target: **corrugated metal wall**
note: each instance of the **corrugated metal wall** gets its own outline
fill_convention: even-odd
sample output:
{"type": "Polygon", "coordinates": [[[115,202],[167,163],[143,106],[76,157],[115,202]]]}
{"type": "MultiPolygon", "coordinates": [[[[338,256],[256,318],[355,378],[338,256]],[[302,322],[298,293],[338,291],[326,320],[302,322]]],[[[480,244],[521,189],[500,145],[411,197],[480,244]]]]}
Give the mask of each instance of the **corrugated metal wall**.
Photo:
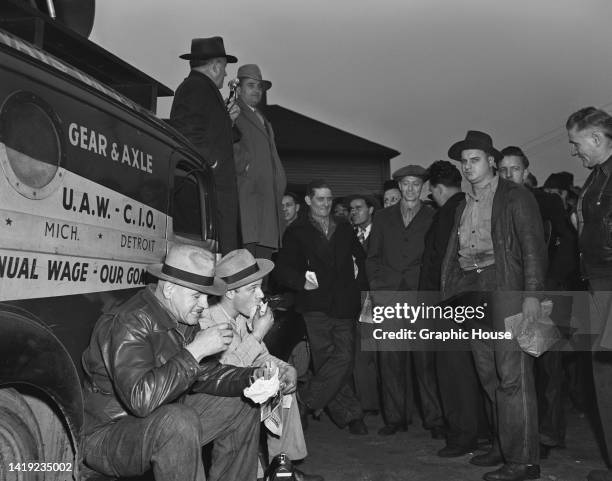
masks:
{"type": "Polygon", "coordinates": [[[343,159],[321,157],[313,158],[297,155],[280,154],[287,175],[288,183],[297,184],[308,184],[312,179],[323,178],[331,185],[334,196],[338,197],[360,192],[380,192],[383,182],[389,178],[389,161],[369,158],[341,158],[343,159]]]}

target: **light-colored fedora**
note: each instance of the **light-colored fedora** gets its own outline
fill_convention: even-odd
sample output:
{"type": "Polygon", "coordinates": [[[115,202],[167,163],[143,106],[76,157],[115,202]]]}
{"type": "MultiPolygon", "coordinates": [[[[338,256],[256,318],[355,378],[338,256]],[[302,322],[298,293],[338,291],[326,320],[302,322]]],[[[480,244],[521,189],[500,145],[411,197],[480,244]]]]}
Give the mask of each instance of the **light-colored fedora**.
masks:
{"type": "Polygon", "coordinates": [[[254,64],[246,64],[239,67],[237,73],[237,78],[248,78],[260,81],[264,89],[267,90],[271,88],[272,84],[271,82],[262,78],[261,70],[258,65],[254,64]]]}
{"type": "Polygon", "coordinates": [[[216,275],[220,277],[227,285],[228,290],[235,289],[244,286],[262,278],[270,272],[274,267],[274,263],[266,259],[255,259],[251,253],[245,249],[240,249],[229,252],[218,263],[216,267],[216,275]]]}
{"type": "Polygon", "coordinates": [[[219,296],[224,294],[227,289],[225,282],[219,279],[215,274],[215,256],[210,252],[199,247],[181,244],[178,244],[171,247],[167,255],[163,264],[153,264],[148,267],[148,272],[159,279],[164,280],[205,293],[219,296]]]}

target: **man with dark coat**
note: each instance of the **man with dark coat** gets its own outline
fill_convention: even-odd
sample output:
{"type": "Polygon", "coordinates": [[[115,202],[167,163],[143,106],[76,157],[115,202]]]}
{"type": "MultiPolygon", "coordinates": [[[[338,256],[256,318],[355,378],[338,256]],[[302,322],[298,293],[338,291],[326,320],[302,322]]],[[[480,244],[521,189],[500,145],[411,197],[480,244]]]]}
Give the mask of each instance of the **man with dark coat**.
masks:
{"type": "MultiPolygon", "coordinates": [[[[424,238],[433,218],[434,210],[420,202],[420,196],[427,171],[419,165],[409,165],[398,170],[393,174],[393,178],[398,181],[402,197],[400,202],[378,212],[374,219],[369,241],[366,265],[368,280],[374,304],[382,305],[387,303],[386,295],[379,291],[407,291],[413,293],[417,291],[424,245],[424,238]]],[[[406,430],[412,419],[414,400],[412,385],[412,357],[409,352],[398,350],[381,350],[378,357],[381,388],[382,408],[385,426],[378,431],[382,435],[393,435],[399,430],[406,430]]],[[[439,431],[441,415],[425,419],[425,428],[439,431]],[[437,418],[433,425],[426,424],[432,418],[437,418]]],[[[439,433],[431,433],[438,437],[439,433]]]]}
{"type": "Polygon", "coordinates": [[[132,477],[141,475],[152,469],[156,481],[206,481],[201,447],[214,439],[213,461],[208,480],[251,481],[256,477],[260,411],[239,397],[255,375],[262,375],[266,369],[225,366],[210,357],[227,349],[233,338],[232,329],[227,322],[202,330],[198,323],[200,315],[207,306],[207,295],[223,295],[227,285],[214,274],[215,256],[202,248],[177,244],[170,249],[164,263],[149,266],[148,272],[159,279],[158,283],[142,289],[126,302],[101,316],[94,329],[90,344],[83,355],[85,412],[83,454],[85,464],[104,475],[132,477]]]}
{"type": "MultiPolygon", "coordinates": [[[[591,170],[578,199],[577,210],[579,244],[582,274],[588,280],[590,293],[590,327],[596,338],[592,347],[592,367],[596,398],[608,465],[612,460],[612,341],[612,204],[612,117],[605,111],[590,106],[573,113],[568,119],[566,125],[572,156],[580,158],[584,167],[591,170]]],[[[587,479],[591,481],[612,481],[612,471],[604,470],[595,470],[590,472],[587,479]]]]}
{"type": "MultiPolygon", "coordinates": [[[[569,290],[572,275],[577,266],[577,238],[559,196],[547,193],[539,189],[530,189],[537,202],[544,226],[548,250],[549,265],[546,278],[546,290],[551,291],[560,291],[569,290]]],[[[562,397],[563,379],[562,352],[554,349],[541,355],[535,360],[536,376],[536,390],[538,395],[540,443],[540,458],[546,459],[551,448],[564,445],[565,435],[565,420],[562,397]]],[[[499,175],[507,180],[523,185],[528,174],[529,160],[522,150],[515,146],[509,146],[501,150],[502,158],[497,163],[499,175]]],[[[563,297],[555,297],[553,301],[555,305],[552,318],[568,326],[571,314],[571,303],[563,302],[563,297]]]]}
{"type": "Polygon", "coordinates": [[[237,58],[226,54],[222,37],[217,37],[192,39],[191,52],[179,57],[190,60],[191,71],[176,91],[170,114],[171,124],[191,141],[207,163],[213,167],[216,193],[216,210],[218,220],[220,249],[223,254],[238,248],[238,196],[233,151],[234,134],[232,124],[241,111],[235,101],[226,106],[220,93],[226,73],[226,64],[237,62],[237,58]]]}
{"type": "MultiPolygon", "coordinates": [[[[430,381],[425,388],[431,398],[440,393],[444,418],[448,427],[446,435],[446,446],[438,451],[440,457],[457,457],[476,450],[479,435],[487,435],[487,426],[484,400],[468,341],[455,341],[452,349],[440,349],[435,352],[424,351],[423,358],[435,367],[422,370],[426,373],[435,368],[434,374],[423,379],[430,381]]],[[[419,282],[419,291],[428,305],[435,305],[439,300],[441,266],[454,222],[456,209],[465,198],[465,194],[461,190],[461,173],[451,162],[439,160],[433,163],[428,169],[429,186],[433,199],[439,207],[435,214],[430,228],[425,237],[425,246],[419,282]]],[[[453,320],[440,320],[441,329],[451,330],[456,327],[453,320]]]]}
{"type": "Polygon", "coordinates": [[[501,178],[494,172],[495,160],[501,158],[501,153],[493,147],[492,139],[487,133],[469,130],[465,139],[452,145],[448,154],[451,159],[461,162],[462,173],[471,185],[457,210],[453,227],[441,269],[441,289],[444,300],[458,293],[477,292],[489,293],[485,318],[486,328],[499,338],[485,341],[477,336],[471,339],[472,351],[478,374],[485,391],[492,404],[497,425],[492,449],[486,454],[474,456],[470,462],[479,466],[503,466],[484,475],[485,481],[519,481],[539,478],[537,402],[534,383],[533,358],[520,349],[516,340],[504,338],[506,317],[521,313],[525,323],[532,323],[542,315],[538,292],[544,289],[547,258],[542,222],[535,199],[526,188],[501,178]]]}
{"type": "Polygon", "coordinates": [[[260,103],[264,92],[272,86],[271,81],[263,80],[259,66],[247,63],[238,69],[237,77],[240,83],[237,89],[240,114],[235,121],[241,135],[240,141],[234,144],[234,155],[236,167],[239,198],[242,245],[256,257],[271,258],[271,254],[279,248],[284,224],[281,202],[286,185],[286,178],[284,169],[277,152],[272,126],[257,107],[260,103]]]}
{"type": "Polygon", "coordinates": [[[332,194],[329,185],[323,180],[314,180],[308,186],[305,201],[309,208],[309,213],[293,222],[285,231],[274,274],[279,283],[297,292],[296,309],[303,314],[310,343],[314,374],[300,397],[306,408],[316,414],[327,408],[332,420],[341,427],[348,426],[352,434],[367,434],[367,429],[363,421],[363,412],[352,387],[351,376],[354,363],[355,335],[355,320],[360,308],[360,289],[358,277],[363,271],[364,252],[350,224],[344,219],[331,216],[332,194]],[[358,271],[355,275],[355,263],[358,271]]]}

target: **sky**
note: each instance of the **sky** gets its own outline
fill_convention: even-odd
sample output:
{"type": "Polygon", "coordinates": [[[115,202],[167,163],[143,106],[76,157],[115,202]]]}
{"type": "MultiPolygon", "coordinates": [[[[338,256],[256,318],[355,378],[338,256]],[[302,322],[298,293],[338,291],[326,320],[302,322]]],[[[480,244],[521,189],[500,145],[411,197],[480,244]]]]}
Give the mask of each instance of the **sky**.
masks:
{"type": "MultiPolygon", "coordinates": [[[[612,62],[610,57],[612,4],[609,0],[353,0],[234,0],[230,1],[180,0],[169,2],[158,0],[97,0],[92,40],[174,90],[188,73],[188,63],[177,56],[189,51],[192,37],[223,36],[227,53],[237,56],[240,63],[228,66],[228,81],[241,63],[257,63],[273,85],[267,100],[402,152],[391,164],[392,171],[408,163],[427,166],[437,159],[446,159],[449,145],[464,138],[467,130],[481,130],[490,134],[498,150],[508,145],[523,146],[540,185],[550,173],[565,170],[574,173],[576,185],[582,185],[588,173],[577,159],[570,156],[564,124],[569,115],[583,106],[612,107],[612,62]]],[[[168,115],[171,99],[161,100],[157,113],[163,117],[168,115]]]]}

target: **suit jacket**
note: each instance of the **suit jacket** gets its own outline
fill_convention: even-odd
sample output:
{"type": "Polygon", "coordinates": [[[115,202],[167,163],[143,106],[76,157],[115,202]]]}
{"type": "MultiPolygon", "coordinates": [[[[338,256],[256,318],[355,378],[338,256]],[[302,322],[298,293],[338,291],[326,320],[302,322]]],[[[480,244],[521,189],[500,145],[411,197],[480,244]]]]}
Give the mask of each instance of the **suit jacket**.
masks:
{"type": "Polygon", "coordinates": [[[279,283],[297,292],[296,305],[298,312],[323,312],[332,317],[341,318],[353,318],[360,311],[360,291],[359,282],[364,269],[364,252],[350,224],[345,219],[333,218],[337,225],[329,240],[318,228],[313,225],[310,216],[306,215],[295,220],[286,230],[283,237],[283,245],[279,252],[274,274],[279,283]],[[314,271],[320,287],[308,291],[304,289],[306,271],[314,271]],[[355,280],[353,259],[354,257],[359,271],[358,279],[355,280]]]}
{"type": "Polygon", "coordinates": [[[369,284],[372,291],[383,290],[393,291],[402,290],[417,290],[423,253],[425,235],[432,221],[434,213],[433,209],[426,205],[422,205],[418,213],[406,228],[404,225],[399,202],[378,212],[373,220],[372,230],[369,237],[368,252],[366,267],[369,284]]]}
{"type": "Polygon", "coordinates": [[[234,157],[237,173],[242,239],[242,243],[254,243],[273,248],[279,248],[284,223],[284,219],[281,208],[281,202],[286,186],[286,175],[275,146],[274,133],[271,125],[264,117],[264,124],[258,117],[242,100],[237,100],[242,111],[236,120],[236,126],[241,134],[241,140],[234,144],[234,157]]]}

